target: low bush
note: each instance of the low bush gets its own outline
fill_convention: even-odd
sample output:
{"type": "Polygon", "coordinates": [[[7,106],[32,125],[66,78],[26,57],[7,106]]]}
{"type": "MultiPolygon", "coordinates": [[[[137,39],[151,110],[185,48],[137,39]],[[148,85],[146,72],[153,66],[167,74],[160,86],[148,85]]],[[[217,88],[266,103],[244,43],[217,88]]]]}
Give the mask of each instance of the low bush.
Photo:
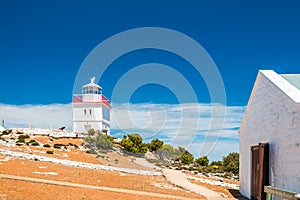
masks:
{"type": "Polygon", "coordinates": [[[98,155],[97,154],[96,158],[100,158],[104,159],[105,157],[106,156],[98,155]]]}
{"type": "Polygon", "coordinates": [[[15,143],[25,143],[25,139],[23,138],[19,138],[17,142],[15,143]]]}
{"type": "Polygon", "coordinates": [[[13,130],[4,130],[1,135],[8,135],[13,132],[11,131],[13,130]]]}
{"type": "Polygon", "coordinates": [[[53,154],[53,151],[48,151],[45,153],[49,154],[53,154]]]}
{"type": "Polygon", "coordinates": [[[27,143],[35,143],[37,141],[33,140],[31,140],[27,143]]]}
{"type": "Polygon", "coordinates": [[[98,153],[94,150],[96,149],[91,149],[87,151],[85,152],[87,153],[92,154],[96,154],[98,153]]]}
{"type": "Polygon", "coordinates": [[[51,148],[51,145],[49,144],[44,144],[43,147],[47,148],[51,148]]]}
{"type": "Polygon", "coordinates": [[[38,142],[34,142],[30,144],[33,146],[39,146],[39,143],[38,142]]]}
{"type": "Polygon", "coordinates": [[[23,136],[24,139],[30,138],[30,136],[28,135],[20,135],[19,137],[23,136]]]}
{"type": "Polygon", "coordinates": [[[52,147],[59,149],[61,149],[62,146],[66,146],[62,144],[54,144],[54,146],[52,147]]]}

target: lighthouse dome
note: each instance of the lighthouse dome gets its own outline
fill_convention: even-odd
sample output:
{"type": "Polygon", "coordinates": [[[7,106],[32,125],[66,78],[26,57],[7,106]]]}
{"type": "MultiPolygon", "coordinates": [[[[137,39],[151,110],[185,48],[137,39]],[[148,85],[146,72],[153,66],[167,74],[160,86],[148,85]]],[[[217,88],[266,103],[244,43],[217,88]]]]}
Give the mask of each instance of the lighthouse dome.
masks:
{"type": "Polygon", "coordinates": [[[90,83],[83,86],[82,89],[82,93],[85,94],[102,94],[102,90],[101,86],[100,86],[96,84],[95,83],[95,77],[92,78],[90,83]]]}

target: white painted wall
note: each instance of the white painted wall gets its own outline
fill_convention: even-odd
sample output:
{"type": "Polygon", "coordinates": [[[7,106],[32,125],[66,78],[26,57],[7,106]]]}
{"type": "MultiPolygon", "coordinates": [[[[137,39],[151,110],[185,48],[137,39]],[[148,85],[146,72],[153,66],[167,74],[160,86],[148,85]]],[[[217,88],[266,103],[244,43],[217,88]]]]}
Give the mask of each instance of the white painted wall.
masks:
{"type": "Polygon", "coordinates": [[[102,95],[100,94],[84,94],[82,95],[83,99],[83,102],[101,102],[102,100],[102,95]]]}
{"type": "Polygon", "coordinates": [[[251,192],[251,146],[256,145],[260,142],[269,142],[270,146],[270,185],[279,188],[300,193],[300,102],[299,104],[300,91],[290,84],[278,74],[270,70],[260,71],[258,75],[241,125],[239,136],[240,138],[240,192],[245,196],[250,198],[251,192]]]}
{"type": "Polygon", "coordinates": [[[110,131],[110,125],[109,118],[103,118],[103,113],[104,109],[109,115],[109,110],[105,105],[101,104],[85,104],[82,103],[78,104],[73,104],[73,131],[76,132],[82,133],[86,133],[88,129],[92,128],[96,130],[99,130],[108,129],[108,135],[110,131]],[[86,113],[83,111],[86,110],[86,113]],[[91,110],[91,115],[90,113],[91,110]]]}

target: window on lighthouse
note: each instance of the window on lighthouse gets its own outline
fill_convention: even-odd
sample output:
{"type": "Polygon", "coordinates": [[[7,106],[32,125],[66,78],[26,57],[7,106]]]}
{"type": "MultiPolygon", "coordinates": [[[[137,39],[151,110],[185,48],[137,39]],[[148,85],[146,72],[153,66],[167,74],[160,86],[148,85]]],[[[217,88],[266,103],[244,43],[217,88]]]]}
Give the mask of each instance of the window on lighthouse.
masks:
{"type": "Polygon", "coordinates": [[[92,110],[90,109],[89,108],[90,116],[92,114],[92,110]]]}
{"type": "Polygon", "coordinates": [[[86,115],[86,109],[84,109],[84,115],[86,115]]]}

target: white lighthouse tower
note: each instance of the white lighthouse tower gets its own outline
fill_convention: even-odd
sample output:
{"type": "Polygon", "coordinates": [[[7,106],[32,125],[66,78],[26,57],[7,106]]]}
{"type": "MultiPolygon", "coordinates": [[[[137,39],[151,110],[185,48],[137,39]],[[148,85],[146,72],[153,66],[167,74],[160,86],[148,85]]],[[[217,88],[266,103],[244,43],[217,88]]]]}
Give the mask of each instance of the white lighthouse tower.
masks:
{"type": "Polygon", "coordinates": [[[111,110],[110,102],[102,93],[102,89],[99,85],[95,84],[95,77],[93,77],[90,83],[82,87],[82,94],[78,95],[73,95],[73,103],[72,101],[73,109],[73,131],[79,133],[87,133],[89,129],[98,130],[110,134],[110,108],[111,110]]]}

